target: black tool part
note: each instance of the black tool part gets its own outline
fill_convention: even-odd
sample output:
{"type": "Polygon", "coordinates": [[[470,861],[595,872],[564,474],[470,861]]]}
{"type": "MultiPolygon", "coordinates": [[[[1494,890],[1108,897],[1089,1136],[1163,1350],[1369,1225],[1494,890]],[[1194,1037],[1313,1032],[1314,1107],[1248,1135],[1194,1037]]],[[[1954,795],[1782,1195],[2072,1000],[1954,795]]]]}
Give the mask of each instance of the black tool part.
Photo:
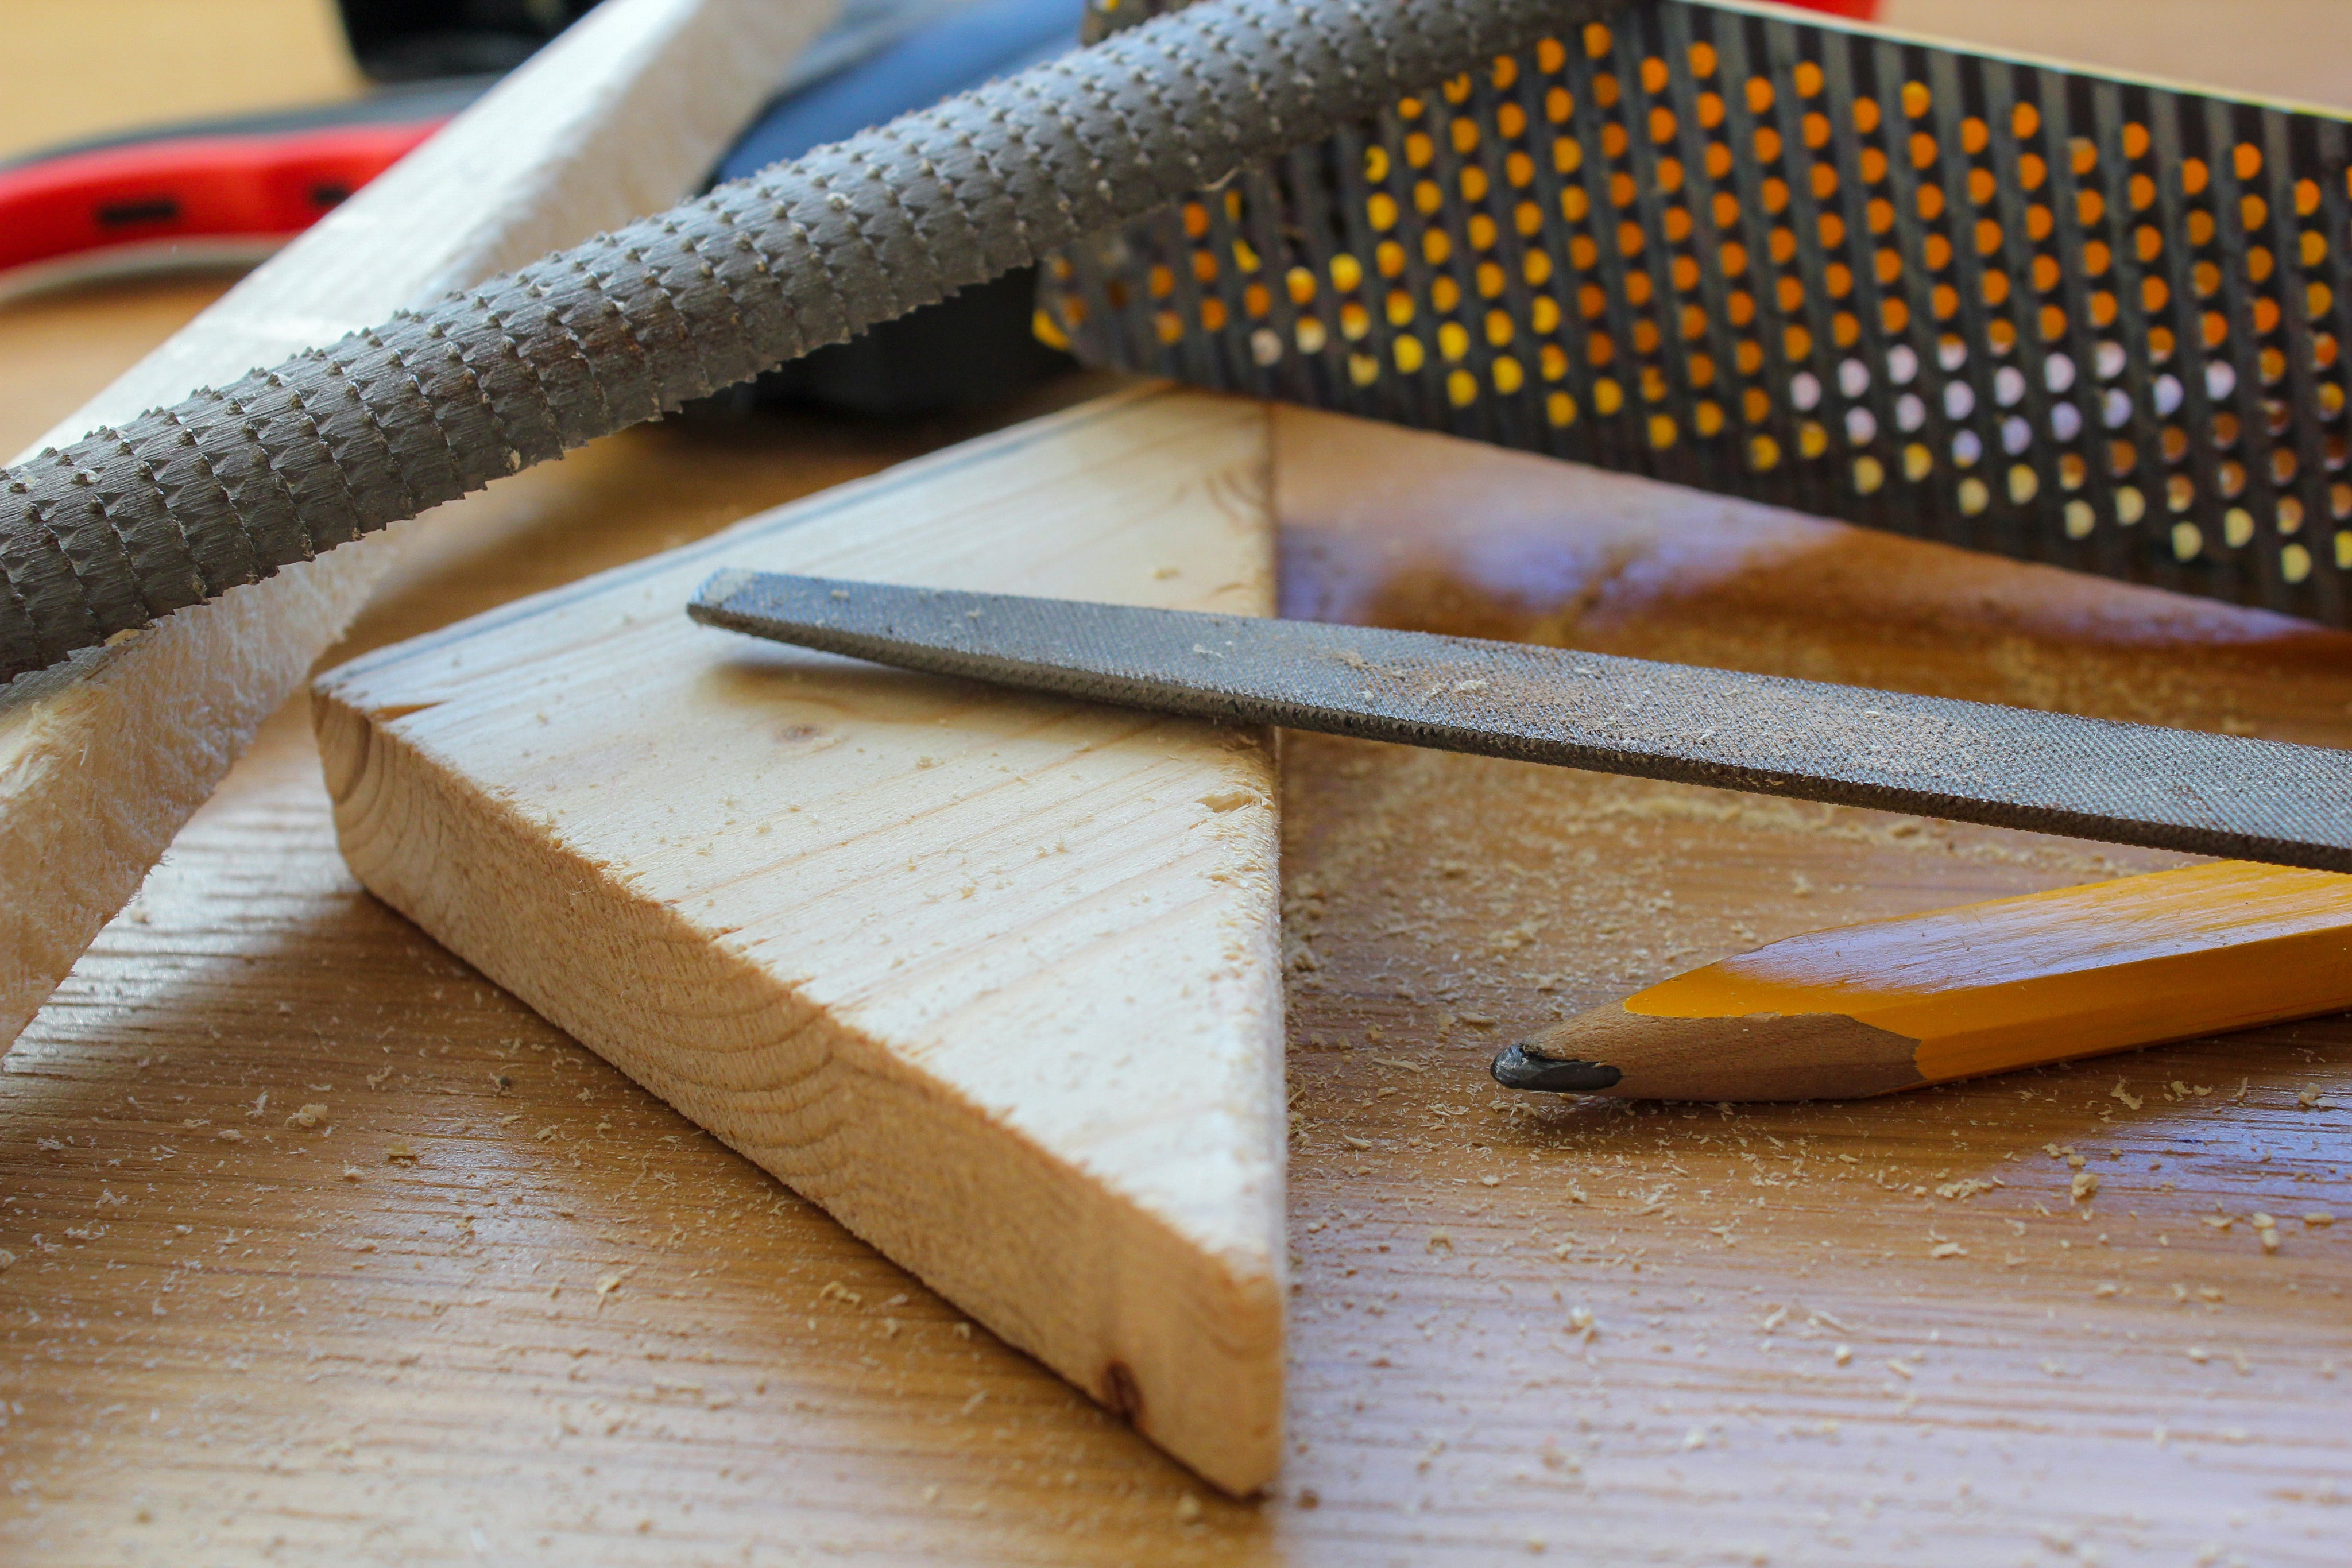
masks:
{"type": "Polygon", "coordinates": [[[346,35],[357,64],[373,80],[404,82],[457,75],[508,72],[596,4],[598,0],[339,0],[346,35]]]}

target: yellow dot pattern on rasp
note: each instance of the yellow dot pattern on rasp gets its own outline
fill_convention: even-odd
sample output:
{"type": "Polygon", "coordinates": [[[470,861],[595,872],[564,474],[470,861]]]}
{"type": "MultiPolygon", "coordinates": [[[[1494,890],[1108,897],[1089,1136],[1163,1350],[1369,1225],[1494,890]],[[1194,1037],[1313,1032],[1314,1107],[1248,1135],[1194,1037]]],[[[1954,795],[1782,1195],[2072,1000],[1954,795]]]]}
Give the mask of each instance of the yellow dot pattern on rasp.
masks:
{"type": "Polygon", "coordinates": [[[1899,42],[1858,30],[1667,0],[1533,46],[1396,103],[1389,112],[1057,259],[1041,292],[1040,332],[1091,359],[1440,429],[1728,491],[1867,524],[2343,622],[2352,527],[2345,416],[2348,128],[2325,117],[1899,42]]]}

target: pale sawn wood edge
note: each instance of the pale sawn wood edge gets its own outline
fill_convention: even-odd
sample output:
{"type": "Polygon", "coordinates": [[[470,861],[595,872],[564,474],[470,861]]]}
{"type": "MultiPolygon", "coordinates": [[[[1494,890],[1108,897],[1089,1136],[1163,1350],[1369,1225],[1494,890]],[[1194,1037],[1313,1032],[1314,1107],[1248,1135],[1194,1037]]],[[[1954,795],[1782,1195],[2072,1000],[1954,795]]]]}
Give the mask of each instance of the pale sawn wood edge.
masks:
{"type": "MultiPolygon", "coordinates": [[[[698,179],[831,12],[830,0],[613,0],[551,46],[436,138],[274,259],[51,432],[52,443],[216,384],[672,202],[698,179]]],[[[14,1039],[103,925],[131,895],[173,835],[351,620],[420,523],[407,523],[168,618],[148,631],[0,688],[0,1050],[14,1039]]],[[[427,516],[457,524],[463,500],[427,516]]]]}
{"type": "Polygon", "coordinates": [[[808,1004],[789,982],[730,949],[712,930],[634,885],[630,871],[559,841],[493,778],[476,777],[406,737],[401,721],[442,701],[439,671],[511,634],[656,576],[686,577],[740,554],[745,532],[805,528],[919,498],[990,467],[1018,466],[1096,422],[1150,418],[1153,402],[1228,401],[1159,384],[1141,386],[944,451],[750,520],[707,540],[614,570],[352,661],[315,683],[314,718],[344,861],[371,892],[725,1143],[813,1200],[994,1332],[1070,1380],[1220,1489],[1243,1496],[1269,1482],[1279,1467],[1286,1298],[1278,1215],[1263,1260],[1225,1254],[1100,1183],[876,1039],[808,1004]]]}
{"type": "Polygon", "coordinates": [[[1238,1273],[1137,1207],[1104,1191],[861,1032],[841,1027],[669,909],[635,896],[604,867],[547,851],[511,806],[475,789],[325,687],[314,700],[318,732],[345,862],[369,890],[707,1131],[802,1194],[1006,1341],[1045,1363],[1218,1487],[1241,1496],[1264,1487],[1278,1468],[1285,1301],[1276,1276],[1238,1273]],[[784,1061],[781,1087],[732,1094],[695,1066],[758,1051],[784,1061]],[[702,1020],[704,1038],[653,1049],[622,1021],[648,1009],[702,1020]],[[664,1008],[614,984],[616,969],[642,978],[646,953],[662,953],[664,1008]],[[940,1173],[919,1203],[905,1185],[866,1179],[875,1171],[940,1173]]]}

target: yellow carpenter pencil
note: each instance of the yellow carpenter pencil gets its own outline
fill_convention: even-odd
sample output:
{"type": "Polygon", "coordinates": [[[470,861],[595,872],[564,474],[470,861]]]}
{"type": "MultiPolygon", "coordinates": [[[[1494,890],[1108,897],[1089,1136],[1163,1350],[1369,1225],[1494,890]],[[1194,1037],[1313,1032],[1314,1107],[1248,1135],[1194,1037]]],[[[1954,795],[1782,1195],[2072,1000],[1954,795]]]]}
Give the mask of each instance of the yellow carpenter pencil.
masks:
{"type": "Polygon", "coordinates": [[[1689,972],[1534,1035],[1496,1058],[1494,1076],[1509,1087],[1680,1101],[1794,1100],[1869,1095],[2352,1008],[2352,876],[2223,862],[1808,934],[1689,972]]]}

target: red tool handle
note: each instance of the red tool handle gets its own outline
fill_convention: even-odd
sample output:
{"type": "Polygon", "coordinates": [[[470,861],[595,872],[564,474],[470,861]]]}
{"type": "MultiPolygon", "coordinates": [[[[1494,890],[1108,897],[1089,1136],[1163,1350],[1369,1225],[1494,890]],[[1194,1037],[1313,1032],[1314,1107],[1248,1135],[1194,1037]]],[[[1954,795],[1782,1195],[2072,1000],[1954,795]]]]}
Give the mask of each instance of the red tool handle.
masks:
{"type": "MultiPolygon", "coordinates": [[[[403,122],[321,125],[278,131],[175,134],[0,168],[0,293],[17,268],[49,269],[78,256],[102,262],[110,253],[163,248],[175,242],[282,241],[298,234],[431,134],[447,117],[437,115],[403,122]]],[[[1879,0],[1791,0],[1809,9],[1867,20],[1875,18],[1879,0]]]]}
{"type": "Polygon", "coordinates": [[[305,228],[430,135],[444,120],[439,117],[418,122],[331,126],[278,133],[194,135],[67,154],[0,171],[0,274],[89,253],[181,240],[286,239],[305,228]]]}

